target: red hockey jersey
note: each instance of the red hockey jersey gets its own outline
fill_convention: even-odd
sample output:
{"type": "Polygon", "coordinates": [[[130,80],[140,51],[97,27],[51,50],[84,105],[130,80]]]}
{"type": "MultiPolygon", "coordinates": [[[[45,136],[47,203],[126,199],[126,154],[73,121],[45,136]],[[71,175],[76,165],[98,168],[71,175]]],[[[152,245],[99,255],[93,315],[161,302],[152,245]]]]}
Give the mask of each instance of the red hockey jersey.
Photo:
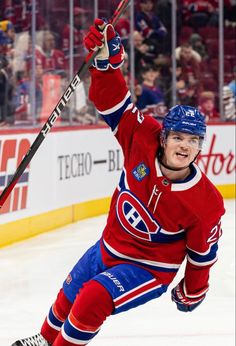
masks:
{"type": "Polygon", "coordinates": [[[169,284],[173,279],[185,258],[186,258],[185,281],[188,296],[195,297],[204,293],[208,290],[209,269],[217,259],[218,240],[221,234],[221,217],[224,213],[223,201],[219,192],[204,174],[200,170],[196,164],[191,164],[191,175],[184,181],[171,181],[162,175],[157,156],[160,146],[159,138],[161,129],[160,124],[150,116],[143,116],[131,101],[130,95],[120,70],[110,70],[101,72],[91,68],[92,81],[90,91],[90,98],[94,103],[98,111],[109,125],[122,148],[124,157],[124,165],[118,186],[113,195],[107,222],[103,234],[101,244],[103,259],[106,265],[111,266],[125,261],[149,269],[163,284],[169,284]]]}

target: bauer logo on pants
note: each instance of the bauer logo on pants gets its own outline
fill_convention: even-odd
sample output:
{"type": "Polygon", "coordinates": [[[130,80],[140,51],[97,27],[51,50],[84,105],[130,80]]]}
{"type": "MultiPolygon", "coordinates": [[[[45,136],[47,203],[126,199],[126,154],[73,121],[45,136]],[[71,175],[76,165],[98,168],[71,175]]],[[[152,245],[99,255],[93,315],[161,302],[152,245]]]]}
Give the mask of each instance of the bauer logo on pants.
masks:
{"type": "MultiPolygon", "coordinates": [[[[2,192],[7,185],[11,179],[20,163],[30,147],[30,143],[28,139],[24,138],[19,139],[5,139],[7,140],[0,139],[0,192],[2,192]]],[[[25,209],[27,205],[28,184],[29,178],[29,165],[20,178],[12,192],[7,199],[4,205],[0,211],[0,214],[12,212],[20,210],[25,209]]]]}

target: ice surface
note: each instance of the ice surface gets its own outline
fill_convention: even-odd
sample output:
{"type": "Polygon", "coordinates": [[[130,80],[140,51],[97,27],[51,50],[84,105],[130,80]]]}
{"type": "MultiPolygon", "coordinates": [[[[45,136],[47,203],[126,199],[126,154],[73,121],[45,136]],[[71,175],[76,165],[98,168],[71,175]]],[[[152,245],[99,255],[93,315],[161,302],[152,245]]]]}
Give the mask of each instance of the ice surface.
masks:
{"type": "MultiPolygon", "coordinates": [[[[177,310],[175,304],[171,302],[170,295],[171,288],[176,285],[182,275],[181,269],[165,295],[160,298],[133,310],[109,318],[105,323],[101,331],[90,344],[96,346],[144,346],[200,346],[234,346],[235,303],[234,299],[235,291],[235,200],[225,200],[227,212],[223,219],[223,229],[224,233],[220,241],[218,255],[219,259],[211,271],[210,288],[206,300],[193,313],[182,313],[177,310]]],[[[0,346],[8,346],[17,339],[29,336],[37,333],[65,277],[75,263],[85,250],[99,238],[106,221],[106,215],[78,222],[60,229],[5,248],[0,250],[0,346]]]]}

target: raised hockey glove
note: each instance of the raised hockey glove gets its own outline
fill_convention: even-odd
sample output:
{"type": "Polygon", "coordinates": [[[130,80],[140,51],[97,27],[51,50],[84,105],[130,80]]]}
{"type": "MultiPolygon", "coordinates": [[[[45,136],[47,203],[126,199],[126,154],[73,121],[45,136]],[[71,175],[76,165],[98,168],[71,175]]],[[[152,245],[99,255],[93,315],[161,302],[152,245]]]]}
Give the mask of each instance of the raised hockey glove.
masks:
{"type": "Polygon", "coordinates": [[[89,31],[84,40],[84,45],[90,52],[87,58],[87,60],[90,58],[94,51],[100,49],[98,54],[93,62],[93,66],[100,70],[107,70],[110,66],[114,69],[119,68],[122,64],[124,60],[124,49],[119,36],[115,31],[112,25],[107,23],[104,19],[95,19],[94,26],[91,26],[89,31]]]}
{"type": "Polygon", "coordinates": [[[201,304],[204,299],[206,295],[207,294],[204,294],[196,298],[191,298],[187,296],[186,295],[184,291],[184,279],[182,279],[178,285],[174,288],[172,289],[171,294],[172,301],[173,301],[176,303],[178,311],[179,310],[185,312],[190,312],[194,310],[197,306],[201,304]]]}

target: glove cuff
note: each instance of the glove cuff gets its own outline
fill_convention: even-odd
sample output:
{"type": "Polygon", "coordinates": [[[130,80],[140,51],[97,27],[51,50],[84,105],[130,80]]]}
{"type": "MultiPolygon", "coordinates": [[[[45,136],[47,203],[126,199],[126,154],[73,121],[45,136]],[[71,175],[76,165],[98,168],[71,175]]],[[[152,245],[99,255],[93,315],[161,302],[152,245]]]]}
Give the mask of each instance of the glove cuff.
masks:
{"type": "Polygon", "coordinates": [[[105,40],[104,46],[98,54],[96,58],[94,59],[93,66],[102,71],[106,70],[110,67],[114,69],[117,69],[121,67],[124,61],[125,54],[123,45],[122,44],[120,38],[118,34],[116,34],[111,40],[107,41],[105,40]]]}
{"type": "Polygon", "coordinates": [[[120,68],[123,64],[124,60],[124,55],[123,51],[124,51],[122,48],[122,52],[114,56],[110,57],[107,59],[99,59],[95,58],[93,64],[94,67],[99,70],[103,71],[108,70],[109,67],[116,69],[120,68]]]}

